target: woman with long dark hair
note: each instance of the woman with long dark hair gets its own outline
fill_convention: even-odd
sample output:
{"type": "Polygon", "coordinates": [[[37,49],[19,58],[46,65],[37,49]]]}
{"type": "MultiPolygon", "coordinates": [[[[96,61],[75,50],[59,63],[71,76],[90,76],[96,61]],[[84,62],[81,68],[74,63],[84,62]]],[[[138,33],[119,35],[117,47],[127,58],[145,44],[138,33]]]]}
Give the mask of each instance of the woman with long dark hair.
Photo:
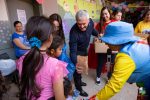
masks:
{"type": "Polygon", "coordinates": [[[110,9],[107,7],[103,7],[101,10],[100,16],[100,20],[97,26],[96,27],[96,28],[99,32],[99,34],[104,34],[105,29],[108,24],[112,22],[114,22],[114,20],[112,20],[112,17],[110,9]]]}
{"type": "Polygon", "coordinates": [[[58,59],[67,63],[68,63],[68,64],[67,68],[69,72],[68,75],[69,80],[72,80],[73,74],[75,70],[75,66],[74,65],[68,56],[66,52],[67,52],[67,46],[65,41],[65,37],[63,29],[62,20],[60,15],[55,13],[51,15],[50,14],[49,20],[52,25],[53,25],[54,29],[53,36],[55,37],[56,36],[60,36],[64,41],[64,46],[63,46],[61,55],[58,57],[58,59]]]}
{"type": "Polygon", "coordinates": [[[57,60],[57,59],[49,57],[46,53],[47,50],[50,46],[52,42],[53,38],[51,33],[52,28],[50,23],[49,22],[48,18],[47,18],[40,16],[34,16],[29,19],[26,25],[26,31],[27,37],[31,46],[31,50],[28,53],[23,56],[18,60],[17,61],[17,68],[18,68],[21,81],[20,82],[20,100],[42,100],[46,100],[50,98],[55,96],[55,99],[58,100],[65,100],[63,85],[63,77],[67,75],[68,71],[66,69],[67,64],[63,62],[57,60]]]}
{"type": "MultiPolygon", "coordinates": [[[[97,25],[96,28],[100,35],[101,36],[103,36],[106,26],[110,23],[115,21],[113,19],[112,21],[111,13],[108,7],[103,7],[101,10],[100,17],[100,21],[97,25]]],[[[106,61],[106,55],[107,57],[106,53],[99,53],[98,56],[98,64],[96,72],[97,73],[96,84],[99,85],[100,85],[100,78],[102,70],[102,68],[104,65],[106,61]]]]}
{"type": "Polygon", "coordinates": [[[53,33],[54,36],[57,35],[59,36],[65,40],[65,37],[63,29],[62,20],[60,15],[55,13],[51,15],[50,14],[49,19],[50,23],[53,25],[54,29],[54,35],[53,33]]]}

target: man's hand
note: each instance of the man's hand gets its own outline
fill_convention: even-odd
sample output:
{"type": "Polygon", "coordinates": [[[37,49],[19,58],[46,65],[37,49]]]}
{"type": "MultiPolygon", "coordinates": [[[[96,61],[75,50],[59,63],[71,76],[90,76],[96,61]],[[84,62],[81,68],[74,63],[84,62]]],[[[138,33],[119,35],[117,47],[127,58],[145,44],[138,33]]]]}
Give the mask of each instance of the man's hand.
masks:
{"type": "Polygon", "coordinates": [[[77,73],[81,74],[82,72],[83,74],[83,67],[79,66],[79,64],[76,64],[76,67],[77,73]]]}
{"type": "Polygon", "coordinates": [[[98,37],[95,37],[94,39],[94,43],[95,42],[99,41],[98,37]]]}

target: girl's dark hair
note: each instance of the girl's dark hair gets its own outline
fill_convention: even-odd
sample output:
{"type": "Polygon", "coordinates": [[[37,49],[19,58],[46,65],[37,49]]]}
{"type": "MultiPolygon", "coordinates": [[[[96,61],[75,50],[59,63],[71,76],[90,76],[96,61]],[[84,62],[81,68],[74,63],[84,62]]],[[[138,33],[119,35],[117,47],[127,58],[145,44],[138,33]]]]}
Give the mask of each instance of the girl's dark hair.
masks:
{"type": "Polygon", "coordinates": [[[65,40],[64,30],[63,29],[62,20],[60,15],[56,13],[55,13],[51,15],[50,14],[49,19],[50,23],[54,26],[52,27],[55,27],[53,24],[54,21],[58,21],[59,25],[59,30],[56,32],[53,33],[56,34],[60,36],[61,38],[65,40]]]}
{"type": "Polygon", "coordinates": [[[71,95],[72,90],[72,86],[71,81],[67,78],[65,77],[63,82],[64,86],[64,94],[67,99],[68,95],[71,95]]]}
{"type": "Polygon", "coordinates": [[[103,33],[104,29],[103,31],[102,28],[104,24],[105,21],[103,17],[103,12],[106,8],[107,9],[110,15],[110,19],[112,19],[111,12],[109,8],[107,7],[103,7],[101,10],[100,16],[99,29],[98,28],[99,33],[103,33]]]}
{"type": "MultiPolygon", "coordinates": [[[[40,70],[43,64],[44,59],[42,54],[40,52],[39,47],[38,49],[35,45],[34,47],[32,47],[28,54],[25,57],[23,61],[22,74],[21,74],[20,93],[20,100],[31,100],[33,96],[37,98],[40,97],[41,88],[37,85],[36,80],[36,76],[37,74],[40,70]]],[[[50,38],[51,32],[51,24],[49,22],[48,18],[41,16],[32,16],[28,21],[26,25],[26,30],[27,38],[29,39],[33,37],[37,37],[42,43],[46,41],[50,38]]]]}
{"type": "Polygon", "coordinates": [[[55,36],[53,39],[53,41],[50,47],[48,49],[50,53],[51,48],[52,49],[56,50],[58,47],[63,45],[64,44],[64,40],[59,36],[55,36]]]}
{"type": "Polygon", "coordinates": [[[15,21],[14,24],[14,26],[15,28],[18,23],[23,24],[19,21],[15,21]]]}
{"type": "Polygon", "coordinates": [[[146,16],[146,15],[150,10],[150,9],[146,9],[148,10],[145,10],[143,16],[142,17],[142,21],[146,16]]]}
{"type": "Polygon", "coordinates": [[[118,14],[119,12],[122,13],[122,11],[118,9],[117,9],[113,11],[112,15],[114,16],[118,14]]]}

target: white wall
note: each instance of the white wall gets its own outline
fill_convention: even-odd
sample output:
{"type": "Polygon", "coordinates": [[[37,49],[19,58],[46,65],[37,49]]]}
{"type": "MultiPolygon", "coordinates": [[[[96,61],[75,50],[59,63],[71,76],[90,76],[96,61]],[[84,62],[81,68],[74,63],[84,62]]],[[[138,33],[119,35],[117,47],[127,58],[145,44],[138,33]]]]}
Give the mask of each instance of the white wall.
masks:
{"type": "Polygon", "coordinates": [[[47,16],[48,18],[51,14],[55,13],[58,13],[58,7],[57,0],[44,0],[43,4],[42,5],[42,11],[43,15],[47,16]]]}
{"type": "Polygon", "coordinates": [[[8,21],[8,16],[6,6],[5,0],[0,0],[0,12],[1,16],[0,14],[0,20],[3,21],[8,21]]]}

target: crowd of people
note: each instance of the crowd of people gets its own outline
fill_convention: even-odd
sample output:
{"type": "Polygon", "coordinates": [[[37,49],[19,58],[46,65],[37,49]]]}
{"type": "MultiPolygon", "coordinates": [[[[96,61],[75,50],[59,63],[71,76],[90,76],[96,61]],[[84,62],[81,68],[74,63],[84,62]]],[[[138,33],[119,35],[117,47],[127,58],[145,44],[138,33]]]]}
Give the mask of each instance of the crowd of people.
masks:
{"type": "MultiPolygon", "coordinates": [[[[83,66],[79,66],[78,60],[78,56],[87,57],[88,53],[88,48],[90,41],[92,35],[95,36],[94,41],[98,41],[100,40],[104,42],[108,45],[110,50],[117,51],[119,52],[117,54],[113,54],[112,61],[114,63],[113,70],[106,85],[95,95],[93,100],[108,100],[113,96],[120,91],[126,82],[133,83],[137,83],[142,82],[150,99],[150,9],[146,10],[143,16],[143,21],[139,22],[134,30],[133,26],[132,24],[121,21],[122,13],[120,10],[115,10],[112,14],[107,7],[103,7],[100,14],[100,20],[94,28],[94,23],[90,17],[87,11],[83,10],[79,10],[76,14],[76,23],[72,27],[70,31],[69,44],[70,56],[68,56],[66,51],[67,49],[63,27],[62,20],[59,14],[53,14],[49,16],[49,18],[42,16],[34,16],[29,19],[26,25],[25,31],[22,30],[22,25],[20,21],[15,21],[14,26],[16,31],[12,35],[12,42],[15,50],[16,58],[17,58],[16,63],[17,69],[19,73],[19,100],[73,100],[74,93],[72,83],[74,77],[74,81],[75,87],[81,96],[88,97],[88,93],[83,90],[82,86],[88,85],[82,81],[82,75],[84,68],[83,66]],[[142,38],[135,36],[141,34],[146,34],[147,37],[142,38]]],[[[100,79],[103,66],[106,61],[106,53],[98,53],[98,65],[96,71],[96,84],[100,85],[101,81],[100,79]]]]}

